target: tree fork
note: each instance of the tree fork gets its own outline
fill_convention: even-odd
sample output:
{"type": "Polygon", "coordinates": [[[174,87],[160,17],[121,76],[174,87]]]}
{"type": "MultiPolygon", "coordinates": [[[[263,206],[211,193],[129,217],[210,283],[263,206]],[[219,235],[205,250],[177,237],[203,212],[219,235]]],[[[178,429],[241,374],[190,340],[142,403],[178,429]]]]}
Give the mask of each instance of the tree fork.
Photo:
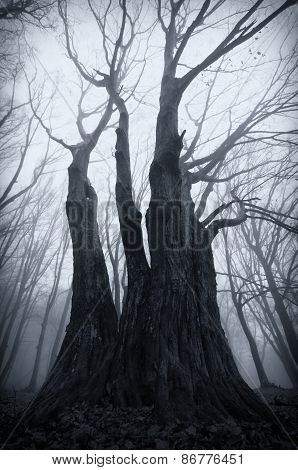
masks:
{"type": "Polygon", "coordinates": [[[120,406],[138,406],[146,401],[147,390],[141,374],[146,373],[145,368],[140,368],[139,361],[143,356],[140,346],[140,338],[142,338],[142,326],[144,322],[144,304],[150,284],[150,271],[144,249],[141,222],[142,215],[135,205],[132,192],[132,182],[130,166],[130,157],[128,133],[129,125],[129,119],[125,104],[116,92],[110,90],[120,114],[119,126],[116,132],[116,150],[115,154],[117,175],[116,188],[116,198],[121,235],[126,257],[128,277],[128,286],[121,318],[118,338],[110,374],[108,387],[114,404],[120,406]]]}

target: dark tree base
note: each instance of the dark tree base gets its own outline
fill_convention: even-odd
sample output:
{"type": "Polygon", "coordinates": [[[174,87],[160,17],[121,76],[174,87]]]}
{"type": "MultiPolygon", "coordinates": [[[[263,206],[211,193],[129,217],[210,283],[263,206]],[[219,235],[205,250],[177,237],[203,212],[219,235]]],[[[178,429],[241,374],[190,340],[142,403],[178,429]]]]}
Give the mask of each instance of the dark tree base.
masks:
{"type": "Polygon", "coordinates": [[[245,421],[238,422],[227,420],[217,423],[211,420],[190,424],[177,423],[165,426],[158,424],[153,416],[152,409],[148,407],[139,409],[128,408],[124,409],[113,409],[109,406],[103,407],[82,404],[72,408],[68,408],[56,418],[39,427],[30,428],[21,423],[6,444],[5,441],[21,415],[21,411],[14,416],[15,403],[11,400],[2,401],[0,431],[1,445],[5,444],[4,448],[9,449],[125,449],[283,449],[294,449],[298,444],[297,420],[298,416],[298,390],[283,390],[279,388],[267,388],[262,390],[262,394],[266,396],[274,412],[278,417],[285,431],[281,428],[261,421],[257,423],[245,421]]]}

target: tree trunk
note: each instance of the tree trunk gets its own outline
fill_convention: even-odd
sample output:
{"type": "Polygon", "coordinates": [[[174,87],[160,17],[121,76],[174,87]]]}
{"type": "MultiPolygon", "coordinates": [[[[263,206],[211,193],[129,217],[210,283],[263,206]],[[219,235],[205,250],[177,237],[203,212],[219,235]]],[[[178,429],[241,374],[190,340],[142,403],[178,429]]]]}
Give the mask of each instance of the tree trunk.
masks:
{"type": "Polygon", "coordinates": [[[237,314],[244,332],[249,344],[252,356],[257,372],[261,388],[262,387],[269,387],[269,381],[266,373],[263,366],[258,350],[256,342],[247,324],[242,308],[239,304],[237,307],[237,314]]]}
{"type": "Polygon", "coordinates": [[[59,250],[56,256],[55,268],[54,273],[54,278],[51,290],[46,305],[45,312],[41,326],[41,329],[37,346],[36,355],[35,359],[32,373],[30,381],[28,386],[28,390],[35,391],[37,387],[37,383],[38,377],[41,361],[43,348],[49,319],[51,311],[57,296],[62,270],[63,264],[67,249],[68,245],[68,241],[61,238],[59,250]],[[59,261],[60,252],[61,252],[61,256],[59,261]]]}
{"type": "Polygon", "coordinates": [[[266,296],[262,296],[260,300],[256,299],[263,310],[266,314],[269,320],[268,325],[270,329],[272,335],[275,340],[277,349],[278,355],[284,366],[291,381],[294,387],[298,385],[298,369],[289,352],[288,348],[286,344],[283,336],[271,310],[266,296]]]}
{"type": "Polygon", "coordinates": [[[128,277],[128,283],[127,290],[124,294],[124,305],[120,322],[119,335],[108,386],[114,403],[120,406],[130,405],[135,406],[141,405],[145,401],[146,389],[145,384],[140,377],[141,373],[139,360],[144,357],[138,347],[142,336],[143,320],[147,295],[150,289],[150,271],[144,249],[141,222],[142,215],[137,208],[133,199],[130,165],[130,157],[128,136],[129,124],[129,117],[123,100],[115,95],[115,100],[120,113],[119,126],[117,130],[116,154],[115,152],[117,174],[116,189],[116,199],[122,240],[125,252],[128,277]]]}
{"type": "MultiPolygon", "coordinates": [[[[20,320],[17,327],[10,352],[5,365],[1,371],[0,378],[0,384],[5,383],[12,367],[17,357],[19,349],[21,343],[21,339],[27,319],[34,304],[33,294],[40,272],[42,269],[42,265],[52,232],[50,228],[48,232],[46,239],[44,239],[41,245],[41,251],[36,251],[33,249],[34,245],[34,237],[30,240],[28,254],[22,274],[20,282],[19,291],[11,313],[12,313],[9,323],[5,332],[1,346],[5,352],[8,345],[13,327],[18,317],[18,313],[23,302],[24,303],[23,310],[20,316],[20,320]],[[32,268],[32,260],[37,257],[37,264],[32,268]],[[29,290],[25,289],[28,285],[30,279],[30,285],[29,290]]],[[[1,353],[1,360],[4,360],[4,353],[1,353]]]]}
{"type": "Polygon", "coordinates": [[[276,312],[278,313],[281,323],[282,324],[290,351],[297,365],[298,363],[298,340],[292,323],[289,317],[285,306],[271,271],[266,264],[263,265],[267,280],[270,291],[274,300],[276,312]]]}
{"type": "Polygon", "coordinates": [[[73,162],[69,168],[69,190],[66,205],[66,209],[71,235],[73,247],[73,287],[72,306],[70,320],[62,346],[56,361],[35,402],[35,408],[31,416],[44,419],[53,413],[76,400],[81,401],[87,399],[93,387],[92,381],[96,371],[102,379],[97,385],[98,389],[104,388],[106,376],[117,331],[117,316],[113,301],[104,257],[98,233],[97,218],[97,196],[87,177],[87,172],[89,160],[89,153],[85,146],[81,144],[72,148],[73,162]]]}
{"type": "Polygon", "coordinates": [[[177,80],[167,76],[162,83],[160,110],[157,121],[155,155],[150,170],[151,200],[146,216],[151,262],[150,269],[144,251],[140,213],[136,207],[132,194],[128,132],[128,116],[124,101],[114,93],[113,98],[120,113],[115,156],[117,169],[116,197],[121,233],[127,264],[128,286],[116,344],[113,350],[116,332],[117,318],[108,281],[108,276],[96,226],[96,196],[80,163],[86,156],[77,148],[80,160],[73,151],[74,161],[69,170],[69,190],[67,210],[74,250],[73,300],[70,324],[58,358],[37,402],[38,413],[56,409],[75,400],[91,399],[100,400],[106,393],[116,406],[153,406],[161,421],[192,421],[203,418],[219,420],[227,417],[257,419],[267,411],[241,377],[236,367],[221,324],[216,297],[216,277],[211,246],[212,236],[194,216],[194,205],[190,195],[191,184],[189,174],[182,174],[179,163],[183,135],[178,135],[178,107],[181,95],[177,90],[177,80]]]}
{"type": "Polygon", "coordinates": [[[189,421],[202,417],[218,419],[228,416],[233,416],[238,418],[255,416],[264,413],[263,406],[242,379],[236,367],[221,326],[216,297],[216,277],[208,233],[194,218],[194,205],[191,199],[188,175],[182,175],[179,165],[179,158],[182,147],[182,138],[177,131],[177,112],[180,98],[175,85],[176,80],[169,77],[162,83],[160,111],[157,122],[155,157],[150,169],[151,200],[146,217],[151,260],[151,271],[145,276],[140,276],[140,263],[130,271],[128,258],[128,272],[129,282],[127,299],[123,315],[110,385],[114,403],[123,406],[154,405],[160,420],[171,421],[176,419],[189,421]],[[134,284],[130,278],[136,268],[137,275],[134,284]]]}
{"type": "Polygon", "coordinates": [[[24,331],[25,325],[29,315],[30,315],[34,302],[31,301],[34,289],[35,284],[33,279],[32,285],[28,293],[25,303],[23,311],[22,311],[18,325],[16,329],[15,335],[13,340],[11,349],[7,358],[5,365],[1,371],[0,378],[0,384],[3,385],[5,384],[8,378],[17,357],[19,349],[21,345],[21,341],[22,335],[24,331]]]}
{"type": "Polygon", "coordinates": [[[230,254],[228,249],[227,238],[224,232],[225,250],[227,268],[231,292],[232,299],[240,322],[245,335],[249,344],[250,349],[251,353],[257,372],[261,388],[262,387],[269,387],[269,381],[267,375],[265,371],[260,357],[255,339],[252,334],[246,321],[243,310],[241,293],[237,295],[232,275],[231,269],[231,265],[230,254]]]}
{"type": "Polygon", "coordinates": [[[25,296],[25,288],[29,279],[29,278],[32,273],[29,266],[30,266],[33,253],[34,238],[35,224],[34,229],[29,243],[27,249],[27,256],[22,258],[20,270],[17,276],[17,280],[15,284],[8,303],[6,304],[6,308],[10,308],[9,314],[7,315],[8,321],[6,326],[4,322],[5,328],[0,346],[0,370],[3,365],[5,356],[8,346],[12,331],[16,321],[21,306],[25,296]],[[14,295],[17,288],[18,290],[16,297],[14,299],[14,295]]]}

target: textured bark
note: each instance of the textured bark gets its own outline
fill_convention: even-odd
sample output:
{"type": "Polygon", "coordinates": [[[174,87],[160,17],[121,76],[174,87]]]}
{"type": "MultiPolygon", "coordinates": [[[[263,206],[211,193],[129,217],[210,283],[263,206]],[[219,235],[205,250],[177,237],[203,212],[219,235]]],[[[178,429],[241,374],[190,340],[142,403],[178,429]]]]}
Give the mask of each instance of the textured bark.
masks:
{"type": "MultiPolygon", "coordinates": [[[[162,256],[163,262],[156,252],[152,258],[152,269],[156,284],[160,290],[152,302],[152,306],[155,310],[152,315],[158,323],[154,330],[158,332],[156,340],[159,344],[158,355],[158,367],[155,404],[158,414],[168,420],[176,417],[189,420],[196,418],[212,417],[216,419],[229,415],[237,418],[248,417],[263,413],[263,407],[240,376],[235,364],[221,325],[216,297],[216,277],[214,268],[210,234],[195,220],[190,195],[187,199],[187,182],[183,186],[183,200],[180,223],[174,223],[176,230],[187,227],[180,236],[184,247],[176,253],[171,251],[162,256]],[[157,303],[156,298],[161,299],[157,303]]],[[[158,187],[158,179],[154,180],[151,174],[151,182],[158,187]]],[[[177,177],[176,188],[179,188],[179,181],[177,177]]]]}
{"type": "Polygon", "coordinates": [[[256,419],[265,414],[264,407],[242,379],[235,364],[221,325],[216,296],[216,279],[211,244],[214,234],[200,224],[194,214],[194,204],[190,196],[191,180],[189,173],[182,173],[179,164],[183,135],[178,134],[178,108],[181,96],[177,87],[177,79],[166,75],[162,82],[159,114],[157,121],[155,154],[150,170],[151,201],[146,216],[151,263],[148,267],[143,244],[141,216],[134,202],[132,192],[128,131],[128,116],[124,101],[111,89],[111,94],[120,114],[115,156],[117,170],[116,197],[121,233],[127,263],[128,283],[119,331],[115,343],[117,318],[109,286],[108,277],[96,225],[96,194],[87,179],[88,156],[83,146],[73,149],[73,163],[69,169],[69,190],[67,210],[74,250],[74,266],[72,312],[66,336],[55,365],[37,401],[38,414],[42,410],[43,416],[75,400],[110,398],[115,406],[153,406],[161,421],[193,421],[201,418],[220,420],[227,417],[256,419]]]}
{"type": "Polygon", "coordinates": [[[264,416],[266,412],[263,404],[259,401],[240,375],[235,363],[223,329],[221,324],[218,306],[216,296],[216,275],[211,247],[209,239],[208,233],[200,239],[204,240],[205,249],[202,251],[197,251],[195,259],[197,280],[196,278],[196,292],[197,294],[201,336],[202,340],[202,349],[208,374],[207,384],[208,398],[212,406],[224,415],[230,415],[237,418],[244,418],[248,419],[254,416],[264,416]]]}
{"type": "Polygon", "coordinates": [[[217,420],[229,416],[237,418],[253,418],[264,414],[262,405],[240,376],[235,364],[221,325],[216,298],[216,279],[209,233],[195,220],[193,203],[190,196],[190,175],[182,175],[179,165],[179,158],[182,147],[182,139],[177,130],[177,112],[180,99],[176,89],[176,80],[167,76],[162,85],[159,115],[157,121],[155,156],[150,170],[151,200],[146,218],[152,268],[142,276],[139,263],[128,269],[129,285],[110,382],[111,394],[116,405],[127,406],[153,405],[161,421],[183,420],[190,421],[203,418],[213,418],[217,420]],[[137,274],[132,280],[131,273],[137,274]]]}
{"type": "Polygon", "coordinates": [[[56,361],[49,375],[36,400],[33,415],[38,419],[44,419],[58,410],[75,401],[82,401],[88,399],[93,387],[94,374],[100,374],[102,380],[98,384],[98,391],[102,387],[101,394],[105,384],[105,377],[108,369],[117,329],[117,316],[112,297],[103,253],[98,233],[97,220],[97,197],[87,177],[89,155],[84,145],[73,147],[73,162],[69,168],[69,190],[66,205],[66,210],[69,223],[73,247],[73,289],[71,317],[61,349],[56,361]]]}
{"type": "Polygon", "coordinates": [[[112,396],[114,403],[121,406],[131,405],[136,407],[144,402],[144,394],[146,394],[145,383],[139,378],[142,373],[140,369],[140,361],[142,354],[139,348],[142,332],[143,316],[145,309],[145,301],[149,286],[150,272],[144,249],[141,222],[142,216],[135,204],[133,197],[130,164],[129,140],[128,136],[129,128],[129,117],[124,103],[122,99],[114,94],[115,102],[120,112],[119,127],[116,132],[117,136],[115,157],[117,174],[116,188],[116,199],[122,240],[125,252],[128,281],[120,324],[119,335],[110,375],[108,387],[112,396]]]}

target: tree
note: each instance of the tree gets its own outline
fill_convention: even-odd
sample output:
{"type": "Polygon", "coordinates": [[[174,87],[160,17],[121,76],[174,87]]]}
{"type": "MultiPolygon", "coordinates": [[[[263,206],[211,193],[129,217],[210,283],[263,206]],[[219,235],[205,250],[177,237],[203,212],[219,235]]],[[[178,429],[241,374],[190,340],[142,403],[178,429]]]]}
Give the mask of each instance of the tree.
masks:
{"type": "Polygon", "coordinates": [[[225,250],[227,266],[229,282],[230,284],[232,299],[237,312],[237,314],[244,332],[249,344],[251,352],[257,372],[261,387],[269,387],[269,381],[262,362],[257,346],[255,339],[249,327],[245,317],[244,311],[243,298],[241,292],[237,292],[232,274],[231,267],[231,263],[230,254],[228,250],[228,246],[226,234],[223,232],[225,243],[225,250]]]}
{"type": "Polygon", "coordinates": [[[54,4],[56,0],[50,1],[52,0],[4,0],[1,5],[0,12],[0,20],[8,20],[6,21],[19,20],[25,23],[41,25],[43,24],[43,21],[46,17],[50,9],[54,4]]]}
{"type": "Polygon", "coordinates": [[[56,148],[52,153],[50,147],[50,138],[45,147],[43,157],[40,162],[36,164],[30,183],[20,188],[18,184],[27,159],[39,129],[39,123],[34,119],[34,115],[28,116],[23,112],[27,110],[27,102],[15,104],[15,90],[18,73],[15,73],[13,77],[12,92],[9,98],[1,107],[0,131],[1,149],[1,155],[0,164],[4,172],[12,166],[14,169],[13,175],[10,174],[5,188],[0,196],[0,212],[5,216],[4,209],[11,205],[32,188],[35,186],[43,174],[46,166],[57,160],[57,153],[56,148]],[[16,168],[15,167],[16,154],[20,156],[16,168]]]}
{"type": "MultiPolygon", "coordinates": [[[[297,369],[290,352],[278,310],[275,305],[274,296],[279,295],[287,310],[288,323],[290,323],[294,334],[295,324],[295,315],[290,314],[290,306],[295,304],[292,294],[295,289],[295,271],[296,247],[293,234],[286,227],[286,220],[297,220],[292,216],[295,206],[295,189],[287,183],[293,172],[292,158],[293,150],[287,152],[287,158],[275,168],[275,172],[270,177],[271,182],[265,181],[267,189],[266,195],[267,199],[263,205],[262,211],[251,212],[250,208],[257,208],[254,198],[245,203],[247,220],[235,234],[228,238],[227,233],[223,232],[225,252],[225,260],[231,291],[231,295],[241,324],[249,342],[258,373],[260,382],[266,385],[266,375],[260,366],[260,359],[257,346],[248,325],[248,321],[256,324],[259,332],[281,360],[290,379],[295,386],[297,382],[297,369]],[[275,284],[276,293],[269,284],[257,247],[261,252],[275,284]],[[270,220],[271,216],[276,218],[276,223],[272,224],[270,220]],[[252,244],[255,248],[248,249],[252,244]],[[250,225],[254,224],[254,230],[250,225]]],[[[237,181],[238,192],[241,186],[251,186],[250,195],[254,195],[252,183],[242,183],[237,181]]],[[[286,148],[292,147],[291,142],[286,142],[286,148]]]]}
{"type": "MultiPolygon", "coordinates": [[[[54,267],[54,277],[53,282],[48,299],[46,305],[45,312],[41,326],[40,334],[36,350],[36,355],[33,367],[31,378],[28,386],[28,390],[35,391],[37,387],[37,381],[41,362],[41,358],[45,340],[46,332],[48,324],[51,311],[53,307],[55,301],[57,297],[59,285],[61,277],[63,265],[69,242],[68,233],[64,234],[61,238],[58,251],[57,252],[54,267]]],[[[63,314],[61,320],[63,322],[63,314]]]]}
{"type": "Polygon", "coordinates": [[[57,211],[48,224],[43,225],[43,218],[52,200],[52,195],[50,191],[48,194],[40,193],[37,198],[28,205],[30,194],[26,193],[24,198],[26,206],[23,202],[21,213],[26,223],[19,219],[15,228],[21,236],[19,240],[11,241],[3,267],[11,273],[11,277],[8,282],[7,289],[2,288],[1,323],[0,364],[1,369],[0,378],[1,384],[5,383],[17,356],[23,334],[26,329],[30,317],[33,313],[41,291],[40,280],[50,267],[55,251],[49,254],[50,248],[55,242],[54,234],[57,221],[57,211]]]}
{"type": "Polygon", "coordinates": [[[221,325],[216,297],[216,280],[211,243],[222,227],[239,225],[247,218],[243,202],[235,194],[233,203],[240,209],[237,217],[229,219],[216,218],[227,206],[218,208],[204,220],[200,219],[206,206],[206,199],[229,152],[247,137],[247,133],[274,113],[290,112],[293,107],[288,96],[271,108],[267,94],[234,130],[231,125],[223,142],[208,156],[189,162],[197,143],[194,139],[191,150],[181,157],[185,132],[178,132],[178,109],[182,98],[198,75],[233,50],[245,43],[296,2],[287,0],[261,20],[257,20],[263,0],[256,1],[243,12],[234,11],[234,25],[217,46],[201,61],[181,76],[177,77],[183,55],[191,40],[210,19],[221,12],[224,1],[204,1],[199,9],[189,2],[171,0],[164,3],[157,1],[157,17],[165,37],[164,63],[157,120],[154,156],[149,175],[151,198],[146,218],[151,264],[146,258],[140,212],[134,199],[130,164],[129,115],[122,85],[127,71],[127,57],[135,36],[136,21],[129,12],[125,0],[119,1],[120,20],[115,41],[109,39],[106,28],[112,1],[102,14],[96,10],[91,0],[88,3],[103,35],[103,47],[106,58],[106,71],[96,69],[93,75],[82,65],[74,48],[67,17],[66,1],[60,0],[59,10],[64,26],[68,54],[83,78],[96,87],[105,88],[108,98],[100,122],[93,133],[85,134],[79,115],[78,125],[82,140],[78,145],[68,145],[54,136],[34,110],[35,115],[50,137],[70,150],[73,160],[69,168],[69,190],[66,207],[73,245],[74,266],[72,307],[70,323],[59,356],[35,403],[34,418],[45,417],[75,400],[111,400],[115,406],[153,406],[161,420],[191,420],[205,417],[219,419],[229,416],[249,419],[266,414],[263,406],[245,383],[238,372],[221,325]],[[119,115],[115,151],[117,178],[115,192],[122,240],[127,264],[128,286],[118,332],[116,311],[113,302],[96,222],[96,195],[87,178],[87,173],[90,154],[107,124],[115,107],[119,115]],[[192,186],[198,182],[209,182],[196,212],[191,194],[192,186]],[[189,171],[198,165],[200,169],[195,172],[189,171]]]}
{"type": "Polygon", "coordinates": [[[275,308],[278,314],[284,330],[290,350],[296,363],[298,362],[297,340],[297,336],[294,329],[293,325],[289,317],[282,297],[278,291],[278,288],[271,270],[270,265],[264,256],[262,252],[258,243],[258,234],[256,226],[256,222],[252,221],[253,235],[257,241],[255,246],[249,239],[247,232],[244,231],[245,236],[247,241],[251,247],[257,254],[259,258],[265,273],[269,288],[274,300],[275,304],[275,308]]]}

